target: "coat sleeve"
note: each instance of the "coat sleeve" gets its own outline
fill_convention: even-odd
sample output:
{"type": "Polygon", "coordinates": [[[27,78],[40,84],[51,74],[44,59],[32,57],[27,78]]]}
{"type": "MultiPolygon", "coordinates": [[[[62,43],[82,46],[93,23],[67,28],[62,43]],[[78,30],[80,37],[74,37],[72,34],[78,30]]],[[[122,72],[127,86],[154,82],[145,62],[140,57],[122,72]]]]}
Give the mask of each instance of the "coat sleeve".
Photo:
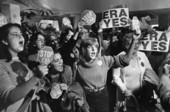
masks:
{"type": "Polygon", "coordinates": [[[7,70],[7,68],[4,64],[0,62],[0,107],[2,108],[5,103],[7,106],[6,101],[6,100],[11,90],[15,88],[15,85],[13,85],[8,73],[9,73],[7,70]]]}
{"type": "Polygon", "coordinates": [[[160,82],[158,88],[159,96],[161,100],[161,103],[165,110],[166,109],[170,109],[170,79],[167,75],[163,74],[160,80],[160,82]]]}
{"type": "Polygon", "coordinates": [[[129,65],[129,61],[127,60],[125,56],[125,52],[121,52],[121,53],[115,56],[113,56],[114,62],[112,66],[114,68],[121,67],[125,67],[125,66],[129,65]]]}

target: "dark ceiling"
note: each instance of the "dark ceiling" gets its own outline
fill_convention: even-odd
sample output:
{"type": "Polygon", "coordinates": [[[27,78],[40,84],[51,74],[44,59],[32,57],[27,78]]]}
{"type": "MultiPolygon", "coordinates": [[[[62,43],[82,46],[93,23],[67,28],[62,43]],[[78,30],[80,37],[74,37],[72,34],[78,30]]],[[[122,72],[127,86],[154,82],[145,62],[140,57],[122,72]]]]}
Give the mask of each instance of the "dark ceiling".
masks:
{"type": "Polygon", "coordinates": [[[131,11],[130,13],[130,17],[133,17],[134,15],[139,17],[140,18],[148,15],[153,19],[157,19],[158,15],[163,14],[168,14],[170,17],[170,8],[166,8],[164,9],[158,9],[154,10],[156,9],[152,10],[138,11],[131,11]]]}

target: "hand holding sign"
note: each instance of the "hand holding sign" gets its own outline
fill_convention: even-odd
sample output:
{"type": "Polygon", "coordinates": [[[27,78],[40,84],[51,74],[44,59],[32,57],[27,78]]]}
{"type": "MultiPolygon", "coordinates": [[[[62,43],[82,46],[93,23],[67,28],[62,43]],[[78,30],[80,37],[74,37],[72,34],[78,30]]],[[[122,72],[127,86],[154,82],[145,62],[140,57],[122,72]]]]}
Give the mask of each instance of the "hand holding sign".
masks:
{"type": "Polygon", "coordinates": [[[95,23],[96,19],[96,17],[95,13],[91,10],[86,10],[81,14],[81,18],[80,21],[84,27],[84,25],[86,25],[90,26],[95,23]]]}
{"type": "Polygon", "coordinates": [[[82,21],[79,21],[77,25],[77,31],[80,32],[82,31],[84,24],[82,21]]]}
{"type": "Polygon", "coordinates": [[[42,48],[38,53],[38,60],[41,64],[42,65],[48,65],[53,59],[53,57],[54,53],[52,48],[48,46],[46,46],[42,48]]]}
{"type": "Polygon", "coordinates": [[[66,84],[65,83],[61,83],[63,84],[60,84],[60,89],[63,90],[67,90],[68,88],[66,84]]]}
{"type": "Polygon", "coordinates": [[[68,27],[72,28],[72,26],[70,21],[68,17],[64,17],[62,20],[63,25],[64,25],[68,27]]]}
{"type": "Polygon", "coordinates": [[[38,67],[34,69],[35,76],[39,78],[43,78],[48,72],[48,68],[47,65],[40,65],[42,64],[38,65],[38,67]]]}
{"type": "Polygon", "coordinates": [[[132,30],[135,30],[136,31],[140,29],[140,22],[136,16],[134,16],[132,20],[132,30]]]}
{"type": "Polygon", "coordinates": [[[135,39],[139,39],[141,35],[140,24],[140,23],[137,17],[135,15],[132,20],[132,30],[136,31],[135,32],[135,35],[132,37],[135,39]]]}
{"type": "Polygon", "coordinates": [[[50,94],[53,100],[54,99],[58,99],[62,94],[62,90],[60,88],[60,84],[56,83],[55,82],[52,86],[52,88],[50,94]]]}

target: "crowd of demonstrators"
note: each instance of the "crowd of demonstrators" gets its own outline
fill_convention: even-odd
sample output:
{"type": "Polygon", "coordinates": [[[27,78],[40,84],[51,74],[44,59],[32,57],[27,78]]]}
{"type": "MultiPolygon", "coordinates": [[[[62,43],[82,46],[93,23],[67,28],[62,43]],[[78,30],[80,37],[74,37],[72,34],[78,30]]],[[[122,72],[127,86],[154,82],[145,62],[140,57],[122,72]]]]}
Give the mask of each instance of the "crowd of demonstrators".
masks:
{"type": "Polygon", "coordinates": [[[21,29],[20,25],[14,23],[10,23],[5,25],[0,28],[0,33],[1,37],[0,38],[0,46],[1,52],[0,57],[1,61],[0,68],[0,111],[5,112],[13,112],[11,111],[20,112],[24,112],[24,111],[26,107],[24,107],[23,102],[24,101],[28,104],[34,95],[34,91],[35,93],[34,87],[43,76],[48,73],[48,69],[47,66],[38,65],[36,71],[36,73],[33,73],[25,64],[20,61],[20,57],[18,57],[18,53],[24,50],[24,42],[25,44],[24,38],[22,35],[21,29]]]}
{"type": "Polygon", "coordinates": [[[72,80],[72,70],[70,66],[64,64],[60,53],[59,52],[55,52],[54,55],[54,57],[52,61],[49,65],[49,71],[47,75],[42,79],[43,81],[41,82],[46,82],[44,87],[41,88],[44,88],[37,93],[40,98],[39,102],[47,103],[53,112],[64,112],[62,111],[71,112],[79,112],[77,111],[89,112],[89,107],[86,101],[86,98],[83,90],[80,85],[72,80]],[[54,91],[52,89],[52,88],[55,84],[56,84],[62,89],[58,91],[54,91]],[[57,98],[53,98],[50,96],[52,93],[52,90],[54,95],[55,94],[57,94],[57,98]]]}
{"type": "Polygon", "coordinates": [[[98,44],[97,37],[93,38],[89,36],[88,38],[82,40],[81,44],[80,45],[80,55],[79,60],[77,63],[75,73],[75,80],[79,82],[84,89],[84,90],[86,94],[87,101],[90,107],[90,112],[107,112],[109,111],[108,104],[108,94],[106,89],[106,85],[107,73],[110,68],[119,67],[123,67],[128,65],[130,59],[131,59],[134,48],[135,42],[139,37],[133,35],[134,38],[133,39],[131,46],[128,51],[127,54],[123,55],[115,56],[107,56],[101,55],[100,50],[101,52],[99,45],[100,41],[98,44]]]}
{"type": "Polygon", "coordinates": [[[70,25],[61,31],[57,31],[49,24],[45,29],[41,24],[37,25],[32,29],[24,24],[20,25],[15,23],[9,23],[0,27],[0,106],[0,111],[3,112],[109,112],[113,111],[120,112],[125,111],[130,112],[134,111],[145,112],[156,112],[154,111],[163,112],[161,106],[157,107],[157,103],[162,103],[161,104],[165,111],[169,112],[169,90],[169,55],[168,53],[164,56],[158,69],[152,69],[153,66],[150,59],[150,55],[145,52],[137,51],[141,40],[150,30],[137,30],[133,31],[131,27],[119,28],[102,29],[102,22],[98,23],[95,24],[99,24],[99,28],[88,29],[89,27],[83,26],[78,23],[77,28],[73,29],[70,25]],[[54,53],[52,60],[48,65],[43,65],[38,58],[38,54],[45,46],[49,46],[53,49],[54,53]],[[112,110],[115,106],[117,110],[112,110]],[[157,100],[155,97],[157,94],[157,100]],[[160,102],[158,101],[160,97],[160,102]]]}

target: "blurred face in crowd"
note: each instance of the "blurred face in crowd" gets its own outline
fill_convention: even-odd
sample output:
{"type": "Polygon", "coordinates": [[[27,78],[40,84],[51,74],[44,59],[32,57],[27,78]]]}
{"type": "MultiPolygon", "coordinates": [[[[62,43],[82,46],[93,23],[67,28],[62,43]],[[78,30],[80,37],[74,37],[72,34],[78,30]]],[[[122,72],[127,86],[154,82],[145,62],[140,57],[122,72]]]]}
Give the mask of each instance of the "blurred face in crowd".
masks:
{"type": "Polygon", "coordinates": [[[117,37],[118,36],[113,35],[111,38],[111,43],[113,43],[118,40],[117,37]]]}
{"type": "Polygon", "coordinates": [[[7,46],[8,44],[8,49],[10,52],[10,53],[14,54],[15,53],[16,54],[22,51],[23,51],[24,47],[24,43],[25,41],[23,36],[22,35],[21,30],[17,27],[14,26],[10,28],[9,31],[8,36],[6,41],[4,41],[7,46]]]}
{"type": "Polygon", "coordinates": [[[98,50],[96,46],[94,45],[89,45],[88,47],[87,45],[86,52],[86,59],[89,60],[94,60],[96,58],[98,50]]]}
{"type": "Polygon", "coordinates": [[[81,38],[82,39],[88,38],[89,34],[89,33],[87,29],[83,28],[81,32],[81,36],[80,34],[81,38]]]}
{"type": "Polygon", "coordinates": [[[69,32],[65,39],[67,42],[72,36],[73,35],[75,34],[73,32],[69,30],[69,32]]]}
{"type": "Polygon", "coordinates": [[[79,58],[79,49],[76,47],[74,47],[73,50],[74,57],[77,59],[79,58]]]}
{"type": "Polygon", "coordinates": [[[36,44],[38,48],[38,49],[42,49],[45,45],[45,39],[43,35],[39,34],[37,40],[36,39],[36,44]]]}
{"type": "Polygon", "coordinates": [[[62,72],[63,70],[63,60],[60,53],[55,53],[54,55],[53,62],[52,60],[51,64],[55,71],[62,72]]]}
{"type": "Polygon", "coordinates": [[[52,35],[50,38],[50,42],[53,47],[58,48],[59,46],[59,45],[58,41],[56,37],[52,35]]]}
{"type": "MultiPolygon", "coordinates": [[[[132,42],[132,38],[133,34],[131,33],[128,34],[126,34],[125,37],[122,38],[124,38],[123,41],[124,39],[123,43],[127,51],[129,49],[132,42]]],[[[133,54],[134,56],[137,52],[140,44],[139,39],[138,42],[135,43],[135,46],[133,54]]]]}
{"type": "Polygon", "coordinates": [[[128,33],[130,34],[126,34],[123,38],[123,44],[126,50],[128,50],[130,47],[131,41],[132,43],[132,36],[131,38],[132,34],[128,33]]]}

